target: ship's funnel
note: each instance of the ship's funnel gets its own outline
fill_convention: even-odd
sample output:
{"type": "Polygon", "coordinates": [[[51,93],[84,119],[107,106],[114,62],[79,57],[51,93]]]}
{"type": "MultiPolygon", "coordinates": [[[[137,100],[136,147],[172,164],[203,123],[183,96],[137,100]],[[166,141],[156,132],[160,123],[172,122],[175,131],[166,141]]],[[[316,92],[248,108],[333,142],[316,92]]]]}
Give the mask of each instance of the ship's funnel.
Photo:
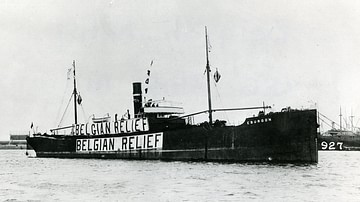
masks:
{"type": "Polygon", "coordinates": [[[135,118],[140,112],[142,107],[142,91],[141,82],[134,82],[133,85],[133,96],[134,110],[134,114],[135,118]]]}

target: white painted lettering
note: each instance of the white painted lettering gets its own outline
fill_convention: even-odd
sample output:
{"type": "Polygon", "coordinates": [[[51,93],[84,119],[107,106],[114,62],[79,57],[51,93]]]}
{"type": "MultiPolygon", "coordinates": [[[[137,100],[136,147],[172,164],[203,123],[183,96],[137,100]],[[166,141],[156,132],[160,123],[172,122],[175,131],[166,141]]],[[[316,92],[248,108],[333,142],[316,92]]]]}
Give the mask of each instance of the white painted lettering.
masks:
{"type": "Polygon", "coordinates": [[[112,151],[123,151],[140,150],[157,149],[161,149],[163,146],[163,133],[152,133],[154,134],[149,134],[130,136],[101,138],[97,138],[77,139],[75,143],[76,152],[84,152],[97,151],[101,152],[112,151]]]}

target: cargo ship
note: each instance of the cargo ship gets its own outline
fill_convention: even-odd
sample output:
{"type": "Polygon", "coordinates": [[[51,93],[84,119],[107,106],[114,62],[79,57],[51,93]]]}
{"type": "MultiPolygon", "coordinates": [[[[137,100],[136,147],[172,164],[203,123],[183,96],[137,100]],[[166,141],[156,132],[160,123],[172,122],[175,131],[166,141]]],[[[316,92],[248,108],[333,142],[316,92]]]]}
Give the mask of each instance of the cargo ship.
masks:
{"type": "Polygon", "coordinates": [[[347,130],[333,129],[331,129],[319,135],[318,140],[318,146],[319,150],[332,151],[336,150],[341,151],[359,151],[360,149],[360,133],[347,130]]]}
{"type": "Polygon", "coordinates": [[[318,112],[318,120],[332,128],[324,132],[318,134],[318,149],[325,151],[360,151],[360,132],[359,128],[354,126],[353,121],[354,116],[350,115],[350,121],[345,120],[346,123],[345,128],[342,123],[343,121],[343,116],[341,112],[341,107],[340,109],[339,120],[339,124],[329,118],[322,113],[318,112]]]}
{"type": "MultiPolygon", "coordinates": [[[[74,104],[74,123],[70,126],[51,129],[51,134],[35,134],[27,138],[27,142],[35,151],[37,157],[74,158],[89,158],[155,160],[209,161],[228,162],[274,162],[297,163],[318,163],[317,134],[318,125],[316,109],[298,110],[287,108],[279,112],[266,112],[267,106],[243,107],[238,108],[214,109],[211,104],[210,71],[207,29],[205,27],[206,49],[206,64],[208,107],[203,111],[185,115],[182,107],[173,105],[165,100],[144,100],[142,81],[132,83],[133,91],[133,114],[120,117],[118,115],[94,118],[87,123],[77,123],[77,108],[79,97],[76,87],[75,72],[75,61],[73,65],[74,88],[73,92],[74,104]],[[258,115],[247,118],[239,125],[228,125],[225,121],[217,120],[213,121],[213,113],[223,111],[233,111],[235,110],[258,110],[258,115]],[[198,124],[193,123],[193,117],[203,113],[208,114],[208,120],[198,124]]],[[[220,78],[215,72],[215,80],[220,78]]]]}

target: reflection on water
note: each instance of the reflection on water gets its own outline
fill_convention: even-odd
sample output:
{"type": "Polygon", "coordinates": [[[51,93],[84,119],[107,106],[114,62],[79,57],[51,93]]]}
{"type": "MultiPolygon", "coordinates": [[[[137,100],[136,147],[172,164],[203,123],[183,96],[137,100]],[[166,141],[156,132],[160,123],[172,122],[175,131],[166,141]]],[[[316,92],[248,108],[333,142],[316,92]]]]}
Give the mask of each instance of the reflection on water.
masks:
{"type": "Polygon", "coordinates": [[[0,150],[0,201],[52,201],[56,200],[65,201],[252,201],[358,201],[360,197],[360,152],[319,152],[319,163],[314,165],[304,165],[284,164],[280,165],[268,164],[252,164],[189,162],[140,161],[122,160],[70,159],[36,158],[27,157],[24,150],[0,150]]]}

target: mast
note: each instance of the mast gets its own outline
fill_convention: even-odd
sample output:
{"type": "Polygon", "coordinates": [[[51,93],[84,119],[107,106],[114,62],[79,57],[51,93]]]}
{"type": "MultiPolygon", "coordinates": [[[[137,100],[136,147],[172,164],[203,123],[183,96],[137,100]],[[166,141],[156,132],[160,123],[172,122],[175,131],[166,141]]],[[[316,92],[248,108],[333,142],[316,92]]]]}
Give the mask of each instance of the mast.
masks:
{"type": "Polygon", "coordinates": [[[353,117],[354,118],[352,111],[352,108],[351,110],[351,114],[350,118],[351,124],[350,122],[351,126],[351,132],[354,132],[353,117]]]}
{"type": "Polygon", "coordinates": [[[75,124],[77,124],[77,96],[76,83],[75,68],[75,60],[73,60],[73,66],[74,70],[73,68],[74,83],[74,88],[73,92],[74,98],[74,112],[75,120],[75,124]]]}
{"type": "Polygon", "coordinates": [[[209,121],[210,127],[212,124],[212,114],[211,97],[210,80],[210,68],[208,54],[209,53],[208,46],[208,42],[207,27],[205,26],[206,45],[206,64],[207,80],[208,97],[208,103],[209,121]]]}
{"type": "Polygon", "coordinates": [[[339,114],[340,120],[340,134],[342,134],[342,118],[341,105],[340,107],[340,116],[339,114]]]}

